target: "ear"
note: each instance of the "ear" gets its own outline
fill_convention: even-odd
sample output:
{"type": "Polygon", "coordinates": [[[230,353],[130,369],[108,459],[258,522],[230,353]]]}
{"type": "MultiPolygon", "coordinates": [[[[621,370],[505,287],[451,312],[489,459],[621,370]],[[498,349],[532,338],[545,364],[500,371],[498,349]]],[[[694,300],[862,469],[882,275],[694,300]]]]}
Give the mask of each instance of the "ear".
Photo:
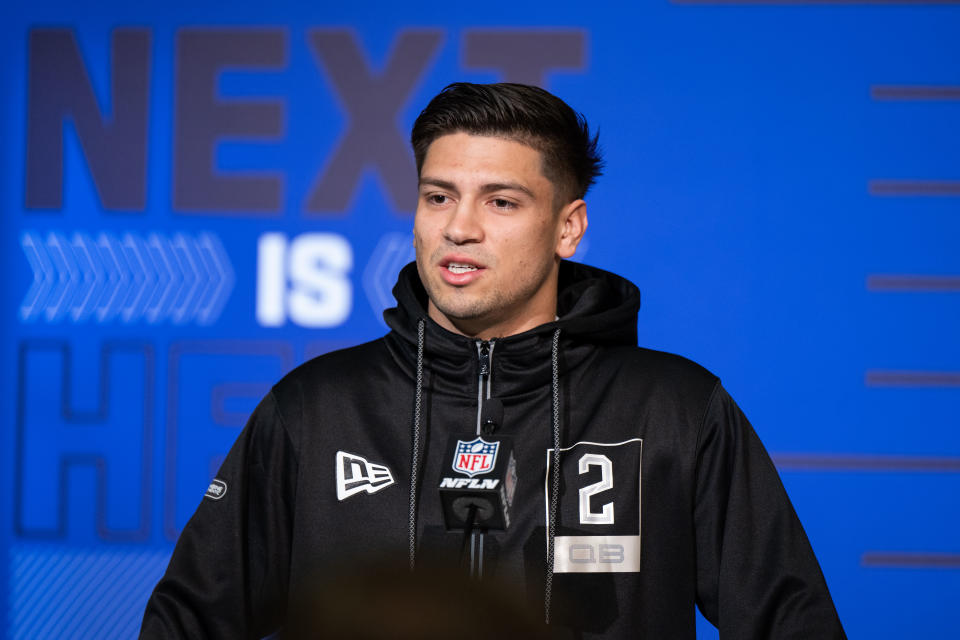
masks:
{"type": "Polygon", "coordinates": [[[587,218],[586,203],[581,199],[577,199],[564,206],[559,213],[558,223],[558,238],[556,248],[556,253],[559,258],[567,259],[573,256],[587,228],[588,222],[587,218]]]}

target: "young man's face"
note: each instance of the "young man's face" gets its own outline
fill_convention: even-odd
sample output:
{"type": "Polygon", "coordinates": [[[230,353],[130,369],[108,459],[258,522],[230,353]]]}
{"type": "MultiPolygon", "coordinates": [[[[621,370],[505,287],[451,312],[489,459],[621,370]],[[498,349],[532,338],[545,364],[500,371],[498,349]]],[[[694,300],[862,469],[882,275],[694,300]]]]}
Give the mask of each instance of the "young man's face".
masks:
{"type": "Polygon", "coordinates": [[[450,331],[486,339],[516,334],[555,319],[558,260],[572,256],[586,226],[585,204],[579,199],[555,209],[555,187],[542,173],[541,153],[525,144],[497,137],[454,133],[437,138],[428,148],[421,170],[414,236],[419,274],[429,297],[429,316],[450,331]]]}

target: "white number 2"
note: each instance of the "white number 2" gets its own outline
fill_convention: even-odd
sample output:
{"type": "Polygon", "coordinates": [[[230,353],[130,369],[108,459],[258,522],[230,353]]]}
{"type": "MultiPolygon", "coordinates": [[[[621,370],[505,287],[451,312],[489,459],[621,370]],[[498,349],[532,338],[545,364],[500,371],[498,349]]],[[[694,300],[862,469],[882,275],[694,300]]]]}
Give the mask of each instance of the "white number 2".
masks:
{"type": "Polygon", "coordinates": [[[604,504],[600,512],[593,512],[590,507],[590,497],[596,494],[613,488],[612,461],[604,455],[588,453],[579,458],[579,474],[587,473],[590,466],[599,466],[601,470],[601,479],[597,482],[584,487],[579,490],[579,518],[581,524],[596,524],[601,525],[614,523],[614,506],[612,501],[604,504]]]}

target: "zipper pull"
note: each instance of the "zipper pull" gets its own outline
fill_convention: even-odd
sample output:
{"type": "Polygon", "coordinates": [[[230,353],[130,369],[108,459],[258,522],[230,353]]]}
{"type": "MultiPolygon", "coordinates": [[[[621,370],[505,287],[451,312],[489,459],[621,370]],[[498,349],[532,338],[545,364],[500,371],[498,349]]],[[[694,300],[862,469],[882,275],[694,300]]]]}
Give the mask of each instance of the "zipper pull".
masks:
{"type": "Polygon", "coordinates": [[[489,343],[485,341],[479,343],[479,352],[480,376],[485,376],[489,375],[490,369],[489,343]]]}

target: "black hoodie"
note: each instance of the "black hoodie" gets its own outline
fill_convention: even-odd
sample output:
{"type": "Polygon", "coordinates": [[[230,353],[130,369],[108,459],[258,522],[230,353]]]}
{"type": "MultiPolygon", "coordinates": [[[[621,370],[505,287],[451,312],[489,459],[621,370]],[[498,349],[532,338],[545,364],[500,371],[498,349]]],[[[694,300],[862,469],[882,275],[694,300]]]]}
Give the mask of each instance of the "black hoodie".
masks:
{"type": "Polygon", "coordinates": [[[462,535],[445,529],[437,486],[449,472],[448,440],[476,438],[483,405],[497,404],[497,438],[513,443],[517,478],[507,531],[488,531],[481,546],[471,545],[470,562],[556,627],[579,637],[695,638],[694,602],[725,638],[841,638],[845,637],[816,560],[775,469],[749,423],[712,374],[682,357],[636,347],[636,317],[641,296],[632,282],[598,269],[563,261],[560,271],[557,320],[518,335],[482,342],[446,331],[426,316],[426,296],[413,263],[404,267],[394,291],[399,306],[384,313],[392,332],[379,340],[312,359],[280,380],[258,406],[178,542],[167,572],[148,601],[141,638],[259,638],[280,626],[291,598],[325,573],[364,566],[371,557],[415,563],[458,561],[462,535]]]}

